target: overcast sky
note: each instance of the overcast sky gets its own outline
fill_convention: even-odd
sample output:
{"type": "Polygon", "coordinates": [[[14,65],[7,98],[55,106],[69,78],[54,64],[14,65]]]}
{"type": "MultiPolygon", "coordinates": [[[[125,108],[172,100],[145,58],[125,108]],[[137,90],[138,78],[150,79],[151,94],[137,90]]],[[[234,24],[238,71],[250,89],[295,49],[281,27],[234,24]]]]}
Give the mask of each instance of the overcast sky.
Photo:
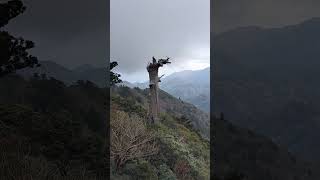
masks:
{"type": "Polygon", "coordinates": [[[287,25],[296,24],[311,18],[314,17],[320,17],[320,0],[213,0],[213,11],[214,19],[213,17],[214,32],[220,32],[232,29],[236,27],[243,26],[250,26],[255,25],[267,27],[281,27],[287,25]]]}
{"type": "MultiPolygon", "coordinates": [[[[111,0],[111,58],[119,62],[118,70],[130,81],[144,81],[147,77],[145,67],[153,55],[158,58],[171,57],[173,64],[162,69],[163,73],[167,74],[185,69],[199,69],[209,66],[209,28],[210,0],[111,0]]],[[[23,0],[27,8],[26,12],[11,21],[7,27],[12,34],[32,40],[36,43],[36,48],[31,52],[42,60],[50,60],[71,68],[83,64],[90,64],[98,66],[106,66],[107,57],[107,15],[109,10],[107,6],[107,0],[56,0],[52,1],[46,0],[23,0]]],[[[277,27],[300,22],[313,17],[320,17],[320,0],[213,0],[213,22],[215,32],[225,31],[240,26],[256,25],[270,27],[277,27]]]]}
{"type": "Polygon", "coordinates": [[[148,74],[146,68],[148,62],[152,60],[152,56],[159,58],[171,57],[173,63],[160,69],[160,75],[164,74],[168,75],[173,72],[177,71],[202,69],[210,66],[210,0],[111,0],[111,42],[110,40],[111,59],[118,61],[119,66],[116,70],[122,74],[123,79],[133,82],[137,81],[140,82],[148,79],[148,74]]]}
{"type": "Polygon", "coordinates": [[[106,66],[107,62],[107,29],[108,27],[106,22],[108,10],[106,0],[22,0],[27,8],[25,13],[15,18],[8,24],[7,29],[16,36],[22,36],[23,38],[31,40],[35,42],[36,46],[32,52],[35,55],[41,60],[50,60],[71,68],[83,64],[90,64],[98,66],[106,66]]]}

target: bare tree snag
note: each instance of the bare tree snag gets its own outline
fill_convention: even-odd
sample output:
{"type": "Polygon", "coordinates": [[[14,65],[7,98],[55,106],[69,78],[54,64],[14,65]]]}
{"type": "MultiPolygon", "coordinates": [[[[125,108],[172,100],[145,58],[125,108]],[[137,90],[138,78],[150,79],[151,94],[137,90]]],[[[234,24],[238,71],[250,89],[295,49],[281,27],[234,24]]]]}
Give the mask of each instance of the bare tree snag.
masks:
{"type": "Polygon", "coordinates": [[[160,110],[159,105],[158,93],[159,89],[159,82],[161,82],[160,79],[163,76],[159,77],[158,75],[158,72],[159,68],[163,66],[165,64],[170,64],[169,59],[171,58],[164,59],[160,59],[157,61],[153,56],[153,60],[151,64],[150,62],[147,67],[147,71],[149,72],[149,80],[150,96],[149,115],[149,121],[152,125],[153,124],[158,122],[158,115],[160,110]]]}

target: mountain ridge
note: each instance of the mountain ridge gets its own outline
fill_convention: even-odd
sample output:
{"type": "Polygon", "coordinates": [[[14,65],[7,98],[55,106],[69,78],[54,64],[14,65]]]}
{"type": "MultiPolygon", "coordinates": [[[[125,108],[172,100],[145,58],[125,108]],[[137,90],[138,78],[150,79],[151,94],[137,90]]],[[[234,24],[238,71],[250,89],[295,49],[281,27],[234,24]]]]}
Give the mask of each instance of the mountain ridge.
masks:
{"type": "MultiPolygon", "coordinates": [[[[199,108],[203,111],[210,112],[210,67],[199,70],[185,70],[180,72],[176,72],[169,75],[161,79],[160,88],[161,89],[182,100],[192,104],[199,108]]],[[[148,82],[140,83],[132,83],[127,81],[123,81],[125,82],[118,84],[133,88],[138,87],[142,89],[148,88],[148,82]]]]}
{"type": "Polygon", "coordinates": [[[34,73],[43,74],[45,74],[50,77],[53,77],[64,82],[68,84],[70,84],[74,83],[79,80],[86,80],[91,81],[98,85],[100,87],[106,87],[106,75],[107,69],[103,67],[95,67],[91,65],[85,64],[72,69],[67,68],[59,64],[52,61],[40,61],[41,66],[40,67],[32,68],[28,68],[21,70],[17,71],[17,75],[18,74],[27,79],[29,79],[33,77],[34,73]]]}
{"type": "Polygon", "coordinates": [[[236,125],[247,128],[273,139],[279,144],[289,147],[289,150],[301,158],[316,163],[320,161],[320,157],[318,153],[320,149],[320,144],[311,140],[320,137],[319,130],[319,119],[320,115],[319,108],[320,96],[319,92],[320,88],[318,82],[320,63],[318,59],[320,56],[320,37],[318,33],[320,29],[320,18],[315,18],[295,25],[287,26],[282,28],[260,29],[253,32],[248,30],[235,31],[230,31],[216,36],[214,43],[215,48],[214,57],[214,73],[215,111],[224,113],[226,117],[236,125]]]}
{"type": "MultiPolygon", "coordinates": [[[[160,84],[160,88],[168,92],[176,97],[193,104],[202,110],[206,112],[210,112],[210,101],[209,103],[210,95],[210,67],[200,70],[188,70],[177,72],[163,78],[160,84]]],[[[30,79],[36,73],[41,74],[45,73],[48,77],[53,77],[66,83],[69,84],[75,83],[78,80],[87,80],[92,82],[96,84],[100,87],[105,87],[107,82],[106,77],[107,69],[102,67],[95,67],[91,65],[84,64],[72,69],[67,68],[61,65],[51,61],[39,61],[42,66],[35,68],[28,68],[18,71],[17,73],[25,78],[30,79]]],[[[118,85],[124,85],[130,87],[148,88],[148,82],[140,83],[131,83],[127,81],[124,81],[118,85]]]]}

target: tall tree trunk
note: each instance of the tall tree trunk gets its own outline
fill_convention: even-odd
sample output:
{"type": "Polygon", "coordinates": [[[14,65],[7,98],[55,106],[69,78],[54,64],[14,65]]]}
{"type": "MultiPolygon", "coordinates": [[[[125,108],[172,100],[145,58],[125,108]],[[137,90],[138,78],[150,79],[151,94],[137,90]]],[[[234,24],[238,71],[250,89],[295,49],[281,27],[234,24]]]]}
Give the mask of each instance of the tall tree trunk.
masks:
{"type": "Polygon", "coordinates": [[[159,100],[158,97],[158,68],[153,68],[153,69],[149,71],[149,75],[150,83],[149,81],[150,95],[150,99],[149,116],[150,122],[153,124],[158,122],[159,105],[158,100],[159,100]]]}
{"type": "Polygon", "coordinates": [[[158,71],[160,67],[161,67],[165,64],[170,63],[169,60],[169,58],[165,59],[160,59],[157,61],[153,56],[153,62],[148,64],[147,69],[149,73],[149,80],[150,96],[149,115],[149,122],[152,124],[158,123],[159,122],[159,118],[158,116],[160,111],[159,102],[159,96],[158,98],[159,90],[159,85],[160,79],[158,75],[158,71]]]}

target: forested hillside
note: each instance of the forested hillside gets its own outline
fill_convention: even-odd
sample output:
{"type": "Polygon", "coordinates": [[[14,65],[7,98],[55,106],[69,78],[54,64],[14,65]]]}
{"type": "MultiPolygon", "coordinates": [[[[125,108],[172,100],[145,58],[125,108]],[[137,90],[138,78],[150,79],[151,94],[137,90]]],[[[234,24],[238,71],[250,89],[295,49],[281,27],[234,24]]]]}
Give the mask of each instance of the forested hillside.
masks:
{"type": "MultiPolygon", "coordinates": [[[[164,77],[161,79],[160,88],[170,94],[177,98],[194,105],[199,109],[205,112],[210,112],[210,68],[206,68],[201,70],[187,70],[174,73],[164,77]]],[[[132,88],[137,87],[143,89],[148,88],[148,82],[140,83],[132,83],[125,81],[119,85],[124,85],[132,88]]]]}
{"type": "Polygon", "coordinates": [[[213,135],[213,151],[214,158],[213,167],[215,179],[228,179],[263,180],[317,180],[320,176],[318,167],[308,163],[296,157],[285,148],[278,145],[270,139],[268,137],[260,135],[250,130],[236,126],[228,121],[215,117],[211,117],[212,127],[215,127],[210,131],[213,135]]]}
{"type": "MultiPolygon", "coordinates": [[[[3,176],[9,176],[12,172],[16,178],[30,172],[32,177],[39,178],[46,176],[58,177],[76,177],[83,178],[98,177],[106,175],[108,166],[105,140],[106,122],[105,112],[106,90],[98,87],[89,81],[79,81],[69,86],[53,78],[41,77],[36,76],[28,81],[14,74],[0,79],[0,99],[2,103],[0,107],[1,140],[3,147],[1,169],[3,176]],[[18,161],[18,165],[12,168],[18,161]]],[[[208,116],[203,114],[191,105],[187,105],[183,108],[178,108],[177,114],[173,111],[181,101],[163,92],[161,94],[163,112],[161,116],[161,125],[150,129],[140,122],[146,121],[147,90],[131,89],[125,87],[113,88],[111,101],[112,105],[111,124],[117,119],[125,120],[126,124],[133,120],[133,127],[141,125],[152,132],[157,140],[158,154],[147,159],[141,158],[133,159],[125,163],[114,176],[123,177],[127,176],[147,179],[154,176],[164,179],[168,176],[180,179],[188,178],[195,179],[209,179],[209,141],[203,138],[204,134],[198,129],[199,125],[208,123],[208,116]],[[182,116],[186,110],[197,112],[207,121],[202,123],[198,117],[195,121],[188,119],[192,115],[182,116]]],[[[112,130],[120,127],[118,126],[111,126],[112,130]]],[[[208,128],[205,132],[208,136],[208,128]]]]}
{"type": "MultiPolygon", "coordinates": [[[[210,154],[209,141],[202,138],[201,132],[198,125],[200,123],[208,124],[209,122],[203,122],[198,118],[189,114],[184,115],[185,111],[198,111],[191,105],[185,106],[184,108],[190,107],[183,111],[183,108],[177,106],[184,106],[182,102],[164,92],[160,93],[160,101],[162,112],[160,118],[160,124],[153,126],[147,126],[148,89],[142,90],[138,88],[131,89],[131,88],[121,86],[112,88],[111,99],[111,130],[113,131],[111,135],[111,154],[118,152],[119,148],[122,149],[130,145],[135,146],[127,141],[126,145],[119,147],[118,138],[129,134],[133,134],[138,137],[143,137],[138,140],[145,143],[130,154],[133,159],[124,164],[118,168],[117,163],[118,156],[113,156],[112,170],[112,174],[115,179],[205,179],[209,179],[210,175],[210,154]],[[131,128],[133,125],[137,129],[141,129],[137,133],[131,128]],[[119,130],[122,127],[123,132],[119,130]],[[193,117],[195,119],[188,119],[193,117]]],[[[202,116],[207,117],[204,113],[202,116]]]]}
{"type": "Polygon", "coordinates": [[[100,87],[105,87],[106,85],[106,81],[105,83],[106,78],[105,76],[107,69],[104,67],[94,67],[87,64],[82,65],[73,69],[69,68],[67,68],[61,65],[51,61],[40,61],[41,65],[40,67],[32,68],[27,68],[17,71],[18,74],[27,79],[29,79],[33,77],[34,73],[42,74],[46,74],[48,76],[53,77],[69,85],[76,81],[80,79],[82,80],[86,80],[90,81],[94,83],[100,87]]]}
{"type": "Polygon", "coordinates": [[[1,157],[1,177],[14,179],[18,179],[27,175],[32,179],[43,179],[49,177],[53,179],[68,178],[85,179],[107,176],[106,145],[106,118],[105,113],[106,91],[89,82],[83,81],[79,81],[68,87],[62,82],[52,78],[40,77],[35,77],[29,81],[27,81],[16,75],[11,75],[0,79],[0,109],[1,157]]]}
{"type": "Polygon", "coordinates": [[[238,28],[224,33],[218,34],[214,37],[214,44],[215,48],[214,57],[214,94],[215,98],[214,105],[216,111],[224,113],[225,117],[235,124],[241,127],[248,128],[254,131],[267,136],[272,139],[278,144],[285,146],[296,156],[316,163],[320,163],[320,158],[319,154],[320,146],[319,141],[313,140],[320,138],[319,130],[320,104],[320,99],[318,78],[320,75],[319,70],[320,66],[319,57],[320,39],[318,33],[320,29],[320,18],[314,18],[298,24],[279,28],[268,28],[250,27],[238,28]]]}

